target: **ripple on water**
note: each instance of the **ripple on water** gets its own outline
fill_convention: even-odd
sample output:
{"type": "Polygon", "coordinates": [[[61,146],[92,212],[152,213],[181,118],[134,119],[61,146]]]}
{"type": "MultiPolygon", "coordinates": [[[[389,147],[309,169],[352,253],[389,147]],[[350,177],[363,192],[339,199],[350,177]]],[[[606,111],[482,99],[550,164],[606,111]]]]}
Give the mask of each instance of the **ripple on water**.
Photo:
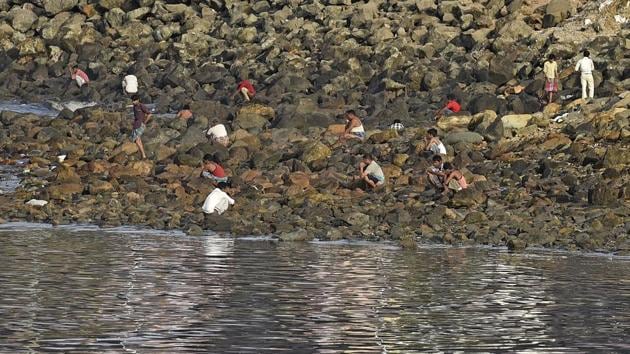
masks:
{"type": "Polygon", "coordinates": [[[260,242],[212,236],[190,237],[179,234],[160,234],[139,230],[95,230],[88,227],[28,229],[15,226],[0,233],[0,352],[27,351],[167,352],[258,353],[294,352],[365,353],[477,350],[486,351],[557,351],[628,350],[630,327],[630,272],[627,260],[575,255],[517,255],[495,250],[455,248],[432,248],[409,252],[390,247],[350,244],[260,242]]]}

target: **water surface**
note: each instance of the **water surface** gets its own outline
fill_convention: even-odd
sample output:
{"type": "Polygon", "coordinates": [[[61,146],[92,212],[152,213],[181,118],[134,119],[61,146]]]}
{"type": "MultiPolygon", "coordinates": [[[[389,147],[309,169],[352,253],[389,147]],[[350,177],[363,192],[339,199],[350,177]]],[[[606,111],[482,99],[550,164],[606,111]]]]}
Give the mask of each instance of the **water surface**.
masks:
{"type": "Polygon", "coordinates": [[[75,228],[27,227],[17,224],[0,228],[0,352],[112,352],[167,353],[188,352],[221,353],[403,353],[466,350],[505,351],[625,351],[630,350],[630,263],[629,259],[561,253],[511,254],[497,249],[428,248],[407,252],[389,245],[340,243],[297,244],[234,239],[215,236],[193,237],[161,232],[75,228]]]}

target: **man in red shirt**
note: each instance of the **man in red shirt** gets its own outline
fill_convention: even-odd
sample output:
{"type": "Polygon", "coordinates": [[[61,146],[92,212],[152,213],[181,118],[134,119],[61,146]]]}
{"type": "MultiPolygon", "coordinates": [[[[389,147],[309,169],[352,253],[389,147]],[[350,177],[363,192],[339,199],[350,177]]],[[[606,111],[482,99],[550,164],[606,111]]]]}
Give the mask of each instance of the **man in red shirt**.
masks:
{"type": "Polygon", "coordinates": [[[85,84],[88,84],[90,80],[89,79],[89,78],[85,72],[78,68],[74,68],[70,67],[71,75],[72,80],[75,80],[78,86],[81,87],[85,84]]]}
{"type": "Polygon", "coordinates": [[[233,99],[238,93],[241,93],[246,101],[249,101],[255,96],[256,92],[254,87],[251,82],[247,80],[244,80],[239,83],[237,90],[232,96],[233,99]]]}
{"type": "Polygon", "coordinates": [[[208,178],[212,180],[213,185],[216,185],[220,183],[227,183],[228,179],[223,168],[213,155],[207,153],[203,158],[202,165],[202,169],[201,176],[208,178]]]}
{"type": "Polygon", "coordinates": [[[442,116],[446,116],[451,115],[457,113],[461,111],[461,105],[456,101],[455,97],[451,94],[450,94],[446,96],[448,100],[445,106],[436,112],[436,120],[440,119],[442,116]]]}

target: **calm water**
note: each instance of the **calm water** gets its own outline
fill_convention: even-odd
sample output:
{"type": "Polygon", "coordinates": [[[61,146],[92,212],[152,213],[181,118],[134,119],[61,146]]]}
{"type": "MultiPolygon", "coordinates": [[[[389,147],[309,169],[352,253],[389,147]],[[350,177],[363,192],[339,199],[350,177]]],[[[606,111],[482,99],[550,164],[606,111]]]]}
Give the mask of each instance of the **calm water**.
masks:
{"type": "Polygon", "coordinates": [[[193,237],[160,233],[40,228],[6,225],[0,230],[0,352],[110,352],[165,353],[188,352],[223,353],[402,353],[463,350],[578,351],[605,350],[630,351],[630,263],[629,259],[556,253],[513,255],[496,249],[427,248],[409,253],[387,245],[330,243],[295,244],[211,237],[193,237]]]}

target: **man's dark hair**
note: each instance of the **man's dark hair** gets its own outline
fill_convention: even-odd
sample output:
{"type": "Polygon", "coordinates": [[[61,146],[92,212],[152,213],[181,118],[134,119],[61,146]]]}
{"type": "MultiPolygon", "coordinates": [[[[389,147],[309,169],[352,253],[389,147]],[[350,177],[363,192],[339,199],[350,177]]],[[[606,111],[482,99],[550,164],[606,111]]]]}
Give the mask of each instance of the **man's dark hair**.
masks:
{"type": "Polygon", "coordinates": [[[401,123],[401,120],[400,119],[396,119],[392,122],[395,123],[401,123]]]}
{"type": "Polygon", "coordinates": [[[188,110],[190,110],[190,104],[184,104],[183,107],[183,109],[188,110]]]}
{"type": "Polygon", "coordinates": [[[432,159],[435,163],[437,161],[442,162],[442,157],[439,155],[434,155],[432,159]]]}
{"type": "Polygon", "coordinates": [[[217,185],[218,188],[222,189],[227,188],[231,188],[232,186],[231,180],[226,181],[228,182],[219,182],[217,185]]]}
{"type": "Polygon", "coordinates": [[[446,96],[448,100],[454,100],[455,98],[455,97],[452,93],[448,93],[450,94],[446,94],[448,95],[446,96]]]}
{"type": "Polygon", "coordinates": [[[445,170],[449,170],[453,169],[453,165],[451,163],[447,162],[445,163],[444,163],[443,167],[445,170]]]}
{"type": "Polygon", "coordinates": [[[214,118],[211,123],[213,126],[216,125],[220,124],[219,123],[219,119],[215,118],[214,118]]]}
{"type": "Polygon", "coordinates": [[[215,159],[215,157],[211,154],[205,154],[203,158],[203,161],[206,162],[216,162],[215,159]]]}
{"type": "Polygon", "coordinates": [[[550,59],[548,60],[555,60],[556,58],[555,54],[551,53],[553,54],[550,54],[548,58],[550,59]]]}
{"type": "Polygon", "coordinates": [[[374,160],[373,155],[369,153],[365,153],[363,156],[363,159],[370,160],[374,160]]]}
{"type": "Polygon", "coordinates": [[[346,115],[355,115],[356,117],[356,112],[353,110],[348,110],[347,112],[346,110],[346,115]]]}
{"type": "Polygon", "coordinates": [[[135,94],[132,96],[132,101],[140,101],[140,99],[139,95],[135,94]]]}
{"type": "Polygon", "coordinates": [[[583,56],[585,57],[589,57],[590,56],[590,52],[588,50],[584,50],[583,52],[583,56]]]}
{"type": "Polygon", "coordinates": [[[435,128],[431,128],[426,132],[433,137],[437,137],[438,133],[436,129],[435,128]]]}

